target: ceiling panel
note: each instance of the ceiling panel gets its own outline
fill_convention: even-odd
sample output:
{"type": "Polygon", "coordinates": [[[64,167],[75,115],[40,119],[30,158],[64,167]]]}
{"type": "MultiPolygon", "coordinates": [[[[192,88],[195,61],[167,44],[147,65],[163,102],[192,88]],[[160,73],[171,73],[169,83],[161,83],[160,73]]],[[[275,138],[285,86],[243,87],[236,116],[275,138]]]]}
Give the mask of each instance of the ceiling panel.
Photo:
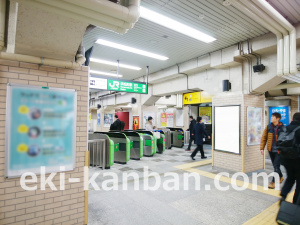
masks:
{"type": "Polygon", "coordinates": [[[268,0],[269,3],[279,12],[290,22],[293,24],[299,23],[300,21],[300,0],[268,0]]]}
{"type": "MultiPolygon", "coordinates": [[[[143,6],[176,20],[210,35],[218,40],[208,44],[184,35],[141,18],[128,33],[121,35],[100,28],[96,28],[85,36],[83,42],[86,49],[92,46],[95,46],[93,57],[114,61],[120,60],[120,63],[128,64],[144,68],[139,71],[124,69],[120,68],[120,72],[124,75],[123,79],[134,79],[146,75],[146,66],[150,66],[150,73],[158,71],[180,63],[235,44],[242,41],[268,33],[266,29],[254,22],[254,21],[232,6],[227,7],[222,4],[223,0],[157,0],[141,0],[142,7],[143,6]],[[169,57],[169,60],[162,61],[139,55],[95,44],[95,41],[100,38],[148,51],[169,57]]],[[[100,65],[95,63],[90,63],[91,69],[103,70],[110,72],[114,67],[100,65]]]]}

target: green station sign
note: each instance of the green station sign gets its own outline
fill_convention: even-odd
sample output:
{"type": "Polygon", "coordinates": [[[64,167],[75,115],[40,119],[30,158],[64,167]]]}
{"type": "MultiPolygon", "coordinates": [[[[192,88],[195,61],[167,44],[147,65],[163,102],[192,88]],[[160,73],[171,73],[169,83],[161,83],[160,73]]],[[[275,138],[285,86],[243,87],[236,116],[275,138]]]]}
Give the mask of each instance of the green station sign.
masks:
{"type": "Polygon", "coordinates": [[[107,90],[114,91],[125,92],[138,93],[143,94],[147,94],[147,89],[148,91],[147,84],[145,83],[140,83],[127,81],[117,80],[108,80],[107,86],[107,90]]]}

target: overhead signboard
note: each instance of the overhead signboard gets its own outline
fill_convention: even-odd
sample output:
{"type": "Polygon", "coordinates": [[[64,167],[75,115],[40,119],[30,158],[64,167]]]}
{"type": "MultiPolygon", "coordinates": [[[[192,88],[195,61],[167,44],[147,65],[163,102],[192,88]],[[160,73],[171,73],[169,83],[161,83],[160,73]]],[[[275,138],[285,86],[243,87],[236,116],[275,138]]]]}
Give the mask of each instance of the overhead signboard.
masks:
{"type": "Polygon", "coordinates": [[[124,80],[116,80],[106,79],[100,78],[90,77],[90,86],[88,86],[92,89],[97,89],[113,91],[122,92],[138,93],[143,94],[147,94],[148,92],[147,84],[142,82],[135,82],[124,80]]]}
{"type": "Polygon", "coordinates": [[[145,83],[139,83],[127,81],[119,80],[108,80],[108,90],[115,91],[126,92],[139,93],[143,94],[147,94],[147,84],[145,83]]]}
{"type": "Polygon", "coordinates": [[[183,95],[183,103],[186,105],[191,104],[195,104],[208,103],[212,102],[212,98],[213,96],[206,92],[195,92],[191,93],[187,93],[183,95]]]}
{"type": "Polygon", "coordinates": [[[199,104],[201,100],[201,96],[200,92],[194,92],[192,93],[188,93],[184,94],[183,98],[184,104],[199,104]]]}
{"type": "Polygon", "coordinates": [[[92,77],[90,77],[90,83],[89,87],[93,89],[100,89],[107,90],[107,79],[92,77]]]}

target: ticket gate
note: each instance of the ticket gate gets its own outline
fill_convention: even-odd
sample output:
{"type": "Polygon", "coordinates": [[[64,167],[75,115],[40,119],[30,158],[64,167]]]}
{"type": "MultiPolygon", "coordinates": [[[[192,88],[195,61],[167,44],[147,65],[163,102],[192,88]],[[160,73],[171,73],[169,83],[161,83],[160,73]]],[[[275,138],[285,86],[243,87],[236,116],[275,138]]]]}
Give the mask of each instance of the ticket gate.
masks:
{"type": "Polygon", "coordinates": [[[157,153],[163,154],[162,153],[165,151],[166,147],[166,137],[164,131],[160,130],[156,130],[153,132],[158,132],[160,136],[157,140],[157,153]]]}
{"type": "MultiPolygon", "coordinates": [[[[90,143],[88,144],[92,146],[91,149],[89,147],[90,161],[90,166],[98,166],[103,168],[108,169],[114,164],[114,158],[115,152],[119,151],[119,144],[110,139],[106,134],[96,133],[90,133],[87,135],[90,143]],[[104,140],[105,150],[105,160],[101,159],[102,154],[98,154],[98,149],[95,149],[93,141],[94,142],[98,140],[104,140]],[[103,166],[104,160],[105,161],[105,166],[103,166]]],[[[99,146],[95,147],[98,148],[98,147],[99,146]]]]}
{"type": "Polygon", "coordinates": [[[184,145],[184,133],[183,129],[179,128],[167,128],[170,129],[171,133],[171,140],[172,146],[182,148],[184,145]]]}
{"type": "Polygon", "coordinates": [[[132,147],[132,143],[128,137],[123,133],[119,132],[95,132],[95,134],[104,134],[108,136],[115,144],[118,144],[118,148],[119,150],[115,152],[114,157],[114,162],[117,163],[122,164],[126,164],[130,159],[130,151],[132,147]]]}
{"type": "Polygon", "coordinates": [[[166,149],[170,149],[172,148],[171,137],[171,133],[170,129],[166,128],[161,128],[160,130],[164,132],[165,138],[165,147],[166,149]]]}
{"type": "Polygon", "coordinates": [[[124,133],[131,142],[132,143],[132,147],[130,151],[130,159],[139,160],[142,158],[144,150],[144,139],[143,135],[138,133],[139,132],[131,131],[122,131],[122,133],[124,133]]]}
{"type": "Polygon", "coordinates": [[[157,139],[153,133],[149,131],[141,129],[139,129],[135,131],[137,132],[143,136],[144,140],[144,156],[150,157],[157,153],[157,139]]]}

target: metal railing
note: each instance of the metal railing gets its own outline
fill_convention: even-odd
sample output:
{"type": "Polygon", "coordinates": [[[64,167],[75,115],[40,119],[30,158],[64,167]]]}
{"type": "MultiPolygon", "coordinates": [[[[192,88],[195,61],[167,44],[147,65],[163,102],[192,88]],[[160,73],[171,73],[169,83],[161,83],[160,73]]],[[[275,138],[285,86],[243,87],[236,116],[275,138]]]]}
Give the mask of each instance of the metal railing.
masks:
{"type": "Polygon", "coordinates": [[[96,139],[98,140],[89,140],[88,143],[89,159],[89,163],[90,167],[100,167],[103,169],[105,169],[106,163],[106,144],[105,140],[101,139],[96,139]]]}

